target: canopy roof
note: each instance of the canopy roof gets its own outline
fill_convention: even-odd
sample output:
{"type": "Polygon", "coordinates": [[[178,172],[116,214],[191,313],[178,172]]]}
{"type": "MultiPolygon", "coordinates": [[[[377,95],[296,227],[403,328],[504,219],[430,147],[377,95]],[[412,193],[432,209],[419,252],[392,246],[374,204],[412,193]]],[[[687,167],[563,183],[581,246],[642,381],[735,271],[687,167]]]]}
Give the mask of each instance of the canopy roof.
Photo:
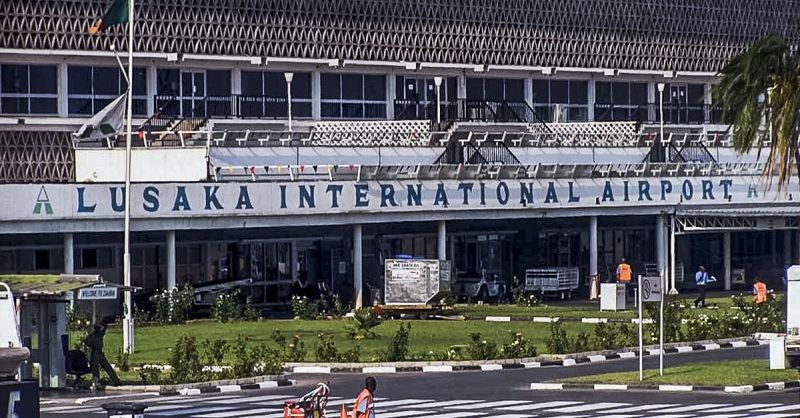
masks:
{"type": "Polygon", "coordinates": [[[22,296],[58,296],[62,295],[66,292],[75,290],[102,282],[100,275],[74,275],[62,274],[60,275],[0,275],[0,282],[7,284],[14,294],[22,296]]]}

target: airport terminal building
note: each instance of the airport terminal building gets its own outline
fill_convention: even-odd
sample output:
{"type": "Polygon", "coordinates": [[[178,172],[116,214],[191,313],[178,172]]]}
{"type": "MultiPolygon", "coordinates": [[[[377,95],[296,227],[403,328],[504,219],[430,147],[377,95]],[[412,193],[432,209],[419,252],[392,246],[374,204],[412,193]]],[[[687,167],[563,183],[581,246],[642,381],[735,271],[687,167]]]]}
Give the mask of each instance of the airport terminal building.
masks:
{"type": "MultiPolygon", "coordinates": [[[[349,1],[147,0],[136,2],[134,63],[131,212],[133,284],[148,291],[183,284],[248,279],[255,302],[264,306],[287,305],[292,281],[324,282],[350,302],[369,304],[383,284],[383,261],[400,255],[451,260],[456,282],[495,277],[507,284],[530,269],[572,269],[579,277],[579,292],[593,273],[608,281],[624,256],[638,274],[674,274],[677,290],[693,288],[693,271],[702,263],[726,288],[759,278],[777,282],[785,265],[799,262],[797,181],[781,191],[762,175],[766,154],[757,150],[738,156],[710,92],[724,63],[765,34],[779,33],[795,44],[800,38],[800,14],[794,1],[543,1],[365,0],[349,1]]],[[[85,29],[105,11],[105,1],[5,0],[0,8],[0,141],[0,274],[72,272],[99,274],[113,282],[122,282],[125,135],[94,141],[77,140],[72,133],[127,89],[113,52],[127,48],[122,28],[90,36],[85,29]]]]}

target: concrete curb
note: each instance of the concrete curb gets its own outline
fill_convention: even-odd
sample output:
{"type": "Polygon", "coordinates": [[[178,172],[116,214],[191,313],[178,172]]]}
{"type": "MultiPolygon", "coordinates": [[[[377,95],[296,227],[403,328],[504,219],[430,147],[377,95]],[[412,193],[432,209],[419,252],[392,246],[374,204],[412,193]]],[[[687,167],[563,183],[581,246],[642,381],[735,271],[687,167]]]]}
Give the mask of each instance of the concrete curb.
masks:
{"type": "MultiPolygon", "coordinates": [[[[493,322],[529,322],[540,323],[563,322],[575,322],[595,324],[600,323],[615,323],[638,324],[638,318],[616,318],[594,317],[568,317],[564,318],[558,317],[537,317],[539,316],[527,317],[497,316],[487,316],[465,315],[464,320],[471,320],[493,322]]],[[[645,324],[652,324],[654,321],[648,318],[641,321],[645,324]]]]}
{"type": "MultiPolygon", "coordinates": [[[[610,360],[634,358],[638,356],[638,348],[626,348],[619,351],[592,352],[536,358],[480,361],[425,362],[369,363],[291,363],[286,365],[285,371],[295,374],[325,374],[348,373],[375,374],[411,373],[434,373],[468,371],[494,371],[546,367],[567,367],[579,364],[601,362],[610,360]]],[[[664,354],[679,354],[692,352],[739,348],[754,346],[765,345],[770,342],[763,340],[758,341],[744,338],[736,338],[712,342],[705,341],[689,343],[675,343],[665,345],[664,354]]],[[[651,346],[644,349],[644,356],[651,356],[658,355],[660,351],[658,347],[651,346]]]]}
{"type": "Polygon", "coordinates": [[[559,383],[531,383],[530,389],[536,391],[586,390],[599,391],[648,391],[671,392],[700,392],[704,391],[721,392],[732,394],[743,394],[762,391],[784,391],[796,388],[800,388],[800,380],[791,380],[793,381],[737,386],[714,386],[668,385],[655,385],[637,384],[633,385],[615,384],[581,384],[559,383]]]}
{"type": "Polygon", "coordinates": [[[260,376],[258,377],[227,380],[221,381],[199,382],[190,384],[172,385],[146,385],[116,386],[118,387],[109,386],[105,388],[106,392],[128,393],[151,392],[155,392],[162,396],[187,395],[196,395],[210,393],[221,393],[238,392],[248,390],[259,390],[290,386],[295,384],[294,380],[272,376],[260,376]]]}

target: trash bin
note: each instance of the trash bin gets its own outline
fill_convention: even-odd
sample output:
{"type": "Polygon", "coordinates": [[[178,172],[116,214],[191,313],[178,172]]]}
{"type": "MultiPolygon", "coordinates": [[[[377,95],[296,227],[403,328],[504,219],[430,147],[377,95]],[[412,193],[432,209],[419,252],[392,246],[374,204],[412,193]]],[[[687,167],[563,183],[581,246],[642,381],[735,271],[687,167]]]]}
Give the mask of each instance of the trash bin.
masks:
{"type": "Polygon", "coordinates": [[[144,412],[147,406],[140,403],[120,402],[104,404],[102,406],[107,412],[107,418],[145,418],[144,412]]]}

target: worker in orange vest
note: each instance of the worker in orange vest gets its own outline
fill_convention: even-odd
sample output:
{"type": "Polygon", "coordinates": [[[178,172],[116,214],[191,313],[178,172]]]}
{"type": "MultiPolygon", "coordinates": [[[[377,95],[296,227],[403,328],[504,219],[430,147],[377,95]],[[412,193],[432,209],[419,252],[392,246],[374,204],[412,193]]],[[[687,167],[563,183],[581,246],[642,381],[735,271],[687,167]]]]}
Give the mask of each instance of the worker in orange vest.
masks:
{"type": "Polygon", "coordinates": [[[631,267],[627,262],[625,258],[622,258],[620,264],[618,265],[616,275],[617,275],[617,279],[619,283],[630,284],[632,277],[632,271],[631,267]]]}
{"type": "Polygon", "coordinates": [[[766,286],[760,279],[756,279],[754,286],[754,304],[761,304],[767,302],[767,290],[766,286]]]}
{"type": "Polygon", "coordinates": [[[354,418],[375,418],[374,402],[374,398],[373,398],[377,385],[376,379],[371,376],[365,379],[365,387],[357,396],[351,417],[354,418]]]}

